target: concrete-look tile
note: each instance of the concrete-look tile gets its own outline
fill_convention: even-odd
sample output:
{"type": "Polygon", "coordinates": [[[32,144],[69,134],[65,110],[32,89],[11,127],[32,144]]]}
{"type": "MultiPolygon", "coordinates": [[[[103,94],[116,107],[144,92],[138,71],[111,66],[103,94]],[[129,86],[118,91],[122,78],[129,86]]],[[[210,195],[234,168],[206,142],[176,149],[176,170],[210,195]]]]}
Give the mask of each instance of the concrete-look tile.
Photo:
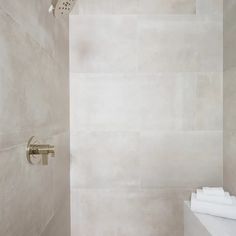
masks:
{"type": "Polygon", "coordinates": [[[115,187],[130,187],[139,186],[139,171],[138,134],[133,132],[82,132],[71,136],[71,157],[72,161],[71,180],[71,185],[76,188],[83,187],[110,188],[115,187]]]}
{"type": "Polygon", "coordinates": [[[69,198],[70,190],[70,178],[69,180],[70,172],[70,151],[69,138],[69,134],[68,132],[66,133],[62,133],[52,137],[51,139],[46,142],[51,143],[55,146],[55,157],[52,157],[51,162],[52,168],[53,168],[52,172],[53,178],[53,193],[54,207],[55,211],[58,211],[61,207],[62,202],[64,202],[66,198],[69,198]]]}
{"type": "Polygon", "coordinates": [[[90,15],[94,14],[98,15],[109,13],[111,14],[112,12],[112,0],[79,0],[81,1],[77,1],[75,5],[73,11],[72,9],[71,15],[90,15]]]}
{"type": "Polygon", "coordinates": [[[225,131],[224,134],[224,188],[228,191],[233,195],[236,195],[236,185],[235,181],[236,177],[235,169],[236,165],[236,157],[235,159],[236,153],[236,132],[235,130],[233,131],[225,131]]]}
{"type": "Polygon", "coordinates": [[[235,78],[236,74],[236,68],[235,45],[236,33],[235,21],[236,2],[232,0],[225,0],[224,3],[224,185],[225,189],[235,195],[236,194],[235,173],[236,160],[235,157],[236,151],[235,147],[236,139],[236,132],[235,134],[236,127],[235,123],[236,115],[236,98],[235,94],[236,90],[236,82],[235,78]]]}
{"type": "MultiPolygon", "coordinates": [[[[55,210],[62,201],[62,197],[69,197],[69,140],[51,136],[69,129],[69,70],[68,61],[69,57],[68,42],[68,19],[56,19],[47,13],[50,2],[37,0],[29,1],[24,0],[20,1],[13,1],[1,3],[0,12],[0,50],[1,54],[0,63],[0,177],[0,200],[1,204],[0,217],[0,235],[15,236],[39,236],[53,216],[59,212],[55,210]],[[27,162],[25,153],[26,141],[33,134],[43,143],[55,144],[58,157],[53,166],[51,158],[48,166],[32,166],[27,162]]],[[[63,228],[69,230],[69,208],[67,204],[67,213],[63,228]]],[[[55,217],[53,222],[59,226],[59,218],[55,217]]],[[[58,227],[58,231],[63,232],[60,227],[58,227]]]]}
{"type": "Polygon", "coordinates": [[[148,236],[152,235],[165,236],[170,235],[175,236],[179,236],[183,235],[183,203],[184,199],[188,199],[190,195],[190,190],[183,189],[177,190],[173,189],[173,190],[164,189],[162,190],[126,190],[122,191],[100,190],[72,190],[71,200],[72,218],[72,236],[82,235],[91,236],[148,236]]]}
{"type": "Polygon", "coordinates": [[[140,85],[136,81],[135,77],[124,76],[104,75],[106,74],[98,75],[91,75],[71,74],[71,98],[70,102],[71,108],[71,132],[73,133],[82,129],[109,130],[130,130],[140,126],[140,116],[138,109],[140,102],[140,85]]]}
{"type": "Polygon", "coordinates": [[[1,53],[0,66],[0,79],[1,83],[0,92],[1,96],[0,103],[0,119],[1,141],[0,146],[3,147],[14,145],[26,140],[26,136],[33,133],[38,128],[42,129],[44,134],[48,135],[59,130],[68,128],[68,117],[65,113],[66,109],[68,110],[69,99],[60,95],[66,91],[69,92],[68,85],[68,74],[64,73],[62,68],[59,67],[45,51],[40,47],[38,43],[33,40],[7,15],[2,11],[0,11],[1,24],[0,29],[1,34],[0,41],[0,49],[1,53]],[[58,125],[57,121],[60,121],[58,125]]]}
{"type": "Polygon", "coordinates": [[[225,29],[230,29],[228,28],[236,27],[234,26],[236,25],[231,23],[234,22],[236,18],[235,19],[236,15],[235,17],[236,2],[233,0],[224,0],[223,3],[224,23],[225,29]]]}
{"type": "MultiPolygon", "coordinates": [[[[235,69],[236,67],[236,43],[235,45],[236,39],[236,27],[234,23],[233,26],[233,27],[229,29],[224,25],[224,70],[226,70],[235,69]]],[[[235,22],[234,20],[233,22],[235,22]]]]}
{"type": "Polygon", "coordinates": [[[186,17],[172,16],[164,17],[152,16],[138,17],[138,72],[146,73],[155,72],[213,72],[222,71],[222,62],[220,59],[222,52],[222,37],[219,36],[222,32],[221,22],[204,20],[204,18],[198,17],[186,17]]]}
{"type": "Polygon", "coordinates": [[[224,130],[236,130],[236,126],[235,122],[236,118],[236,78],[235,80],[236,74],[236,69],[232,69],[234,70],[230,70],[224,71],[224,130]]]}
{"type": "Polygon", "coordinates": [[[193,188],[201,186],[222,185],[222,171],[223,165],[222,148],[222,132],[193,131],[195,132],[144,132],[140,134],[140,143],[139,148],[141,172],[141,183],[143,187],[189,187],[193,188]]]}
{"type": "Polygon", "coordinates": [[[163,14],[195,14],[196,10],[196,0],[137,0],[118,0],[120,1],[114,0],[81,0],[76,5],[72,13],[72,14],[76,15],[104,14],[163,14]]]}
{"type": "Polygon", "coordinates": [[[62,65],[61,67],[55,66],[53,66],[54,70],[53,69],[53,74],[49,74],[44,78],[48,81],[48,85],[49,101],[51,113],[50,127],[53,131],[53,134],[64,132],[67,132],[69,129],[69,108],[70,110],[69,103],[70,97],[69,90],[70,92],[69,85],[69,73],[68,69],[69,65],[65,64],[67,65],[62,65]]]}
{"type": "Polygon", "coordinates": [[[212,19],[217,19],[222,20],[223,16],[223,0],[196,0],[196,11],[197,15],[204,15],[208,17],[215,17],[212,19]]]}
{"type": "Polygon", "coordinates": [[[196,10],[196,0],[139,0],[139,13],[146,14],[195,14],[196,10]]]}
{"type": "Polygon", "coordinates": [[[119,72],[133,72],[136,68],[136,43],[137,33],[136,34],[137,25],[136,16],[71,16],[70,21],[71,37],[70,46],[71,72],[89,73],[104,72],[102,73],[119,72]],[[73,31],[73,37],[71,36],[73,31]]]}
{"type": "Polygon", "coordinates": [[[182,89],[179,89],[182,97],[183,110],[182,111],[182,126],[184,130],[223,130],[223,96],[222,92],[223,82],[222,73],[198,73],[190,77],[186,77],[180,85],[182,89]]]}
{"type": "Polygon", "coordinates": [[[65,36],[68,40],[68,29],[65,31],[64,25],[67,24],[68,26],[68,18],[54,18],[53,15],[48,13],[49,5],[50,7],[50,2],[46,1],[39,2],[35,1],[21,0],[23,1],[11,0],[13,1],[8,1],[1,4],[1,8],[16,22],[36,41],[51,55],[60,62],[61,57],[56,57],[58,50],[57,45],[62,43],[66,49],[66,45],[65,36]],[[58,31],[64,32],[63,33],[58,34],[58,31]]]}
{"type": "Polygon", "coordinates": [[[111,0],[112,2],[112,13],[115,14],[139,14],[139,0],[128,0],[130,1],[124,0],[118,0],[120,1],[115,0],[111,0]]]}
{"type": "Polygon", "coordinates": [[[54,23],[53,28],[51,28],[53,43],[47,51],[48,54],[52,55],[54,61],[56,61],[59,66],[65,71],[67,71],[67,78],[68,80],[69,66],[69,17],[59,17],[55,19],[54,18],[54,23]]]}
{"type": "Polygon", "coordinates": [[[178,109],[176,101],[178,97],[178,83],[181,79],[181,76],[169,75],[158,75],[142,76],[132,75],[128,76],[124,75],[117,76],[111,75],[89,75],[73,74],[71,77],[71,127],[72,133],[82,129],[94,129],[99,130],[103,129],[120,130],[138,130],[142,128],[155,128],[164,129],[175,128],[178,124],[178,109]]]}
{"type": "Polygon", "coordinates": [[[62,201],[61,202],[61,207],[56,211],[54,216],[44,230],[40,236],[69,236],[71,235],[70,230],[71,232],[70,225],[70,198],[67,198],[62,201]]]}
{"type": "Polygon", "coordinates": [[[224,30],[224,68],[225,70],[229,69],[234,68],[236,67],[236,52],[235,48],[236,34],[236,25],[232,22],[235,22],[236,18],[236,13],[235,15],[236,9],[236,2],[231,0],[225,0],[224,3],[224,20],[223,24],[224,30]]]}
{"type": "Polygon", "coordinates": [[[222,130],[222,77],[216,73],[196,73],[190,74],[178,73],[161,73],[153,75],[107,75],[103,74],[99,75],[75,74],[71,74],[71,133],[86,129],[100,130],[144,130],[148,129],[165,130],[222,130]]]}
{"type": "Polygon", "coordinates": [[[53,215],[53,205],[52,198],[53,194],[52,189],[52,170],[50,165],[46,167],[38,166],[32,166],[27,162],[25,154],[25,145],[22,145],[0,152],[0,166],[1,170],[0,177],[0,187],[3,194],[3,200],[1,203],[1,214],[3,214],[0,224],[0,235],[6,235],[13,236],[17,235],[22,236],[26,236],[39,235],[39,234],[53,215]]]}

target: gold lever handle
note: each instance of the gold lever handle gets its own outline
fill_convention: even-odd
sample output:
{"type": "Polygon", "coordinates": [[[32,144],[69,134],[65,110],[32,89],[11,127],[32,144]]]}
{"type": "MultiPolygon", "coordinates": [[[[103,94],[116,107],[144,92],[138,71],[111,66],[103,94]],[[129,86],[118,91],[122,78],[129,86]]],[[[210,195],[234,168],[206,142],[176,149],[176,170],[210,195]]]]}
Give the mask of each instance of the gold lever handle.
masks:
{"type": "Polygon", "coordinates": [[[48,165],[48,155],[44,154],[42,156],[42,165],[48,165]]]}

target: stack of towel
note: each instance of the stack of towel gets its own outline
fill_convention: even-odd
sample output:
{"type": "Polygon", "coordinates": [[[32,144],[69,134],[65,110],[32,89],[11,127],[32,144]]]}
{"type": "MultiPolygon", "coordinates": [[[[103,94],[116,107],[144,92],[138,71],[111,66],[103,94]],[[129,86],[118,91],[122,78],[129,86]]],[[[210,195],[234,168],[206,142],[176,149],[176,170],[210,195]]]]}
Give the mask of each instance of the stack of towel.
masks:
{"type": "Polygon", "coordinates": [[[227,218],[236,220],[236,198],[232,196],[227,192],[225,192],[223,188],[211,188],[205,187],[201,189],[198,189],[196,193],[192,193],[191,200],[191,210],[195,212],[200,213],[207,214],[215,216],[227,218]]]}

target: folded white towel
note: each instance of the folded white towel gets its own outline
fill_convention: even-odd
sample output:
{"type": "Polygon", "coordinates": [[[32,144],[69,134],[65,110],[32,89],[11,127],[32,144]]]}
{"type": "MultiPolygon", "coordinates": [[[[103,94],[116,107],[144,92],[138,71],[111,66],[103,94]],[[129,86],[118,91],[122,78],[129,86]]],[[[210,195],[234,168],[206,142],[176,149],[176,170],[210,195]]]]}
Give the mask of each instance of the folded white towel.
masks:
{"type": "Polygon", "coordinates": [[[232,205],[219,204],[215,203],[206,202],[198,200],[197,201],[196,194],[194,193],[192,193],[191,200],[191,210],[198,213],[208,214],[211,215],[225,218],[234,219],[236,220],[236,199],[235,197],[231,197],[233,202],[232,205]]]}
{"type": "Polygon", "coordinates": [[[210,195],[205,194],[203,190],[198,189],[197,191],[197,195],[196,196],[197,200],[205,201],[215,203],[223,204],[227,204],[232,205],[232,199],[229,193],[227,192],[224,193],[224,196],[210,195]]]}
{"type": "Polygon", "coordinates": [[[204,187],[203,186],[203,190],[204,194],[211,195],[224,196],[225,193],[223,188],[219,187],[219,188],[204,187]]]}

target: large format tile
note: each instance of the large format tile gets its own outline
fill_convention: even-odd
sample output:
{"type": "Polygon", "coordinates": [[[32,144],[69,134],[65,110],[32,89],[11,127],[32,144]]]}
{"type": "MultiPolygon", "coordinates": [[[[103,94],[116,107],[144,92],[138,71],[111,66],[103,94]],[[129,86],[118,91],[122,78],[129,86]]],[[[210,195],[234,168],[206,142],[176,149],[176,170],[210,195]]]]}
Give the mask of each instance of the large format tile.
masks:
{"type": "Polygon", "coordinates": [[[181,90],[183,107],[182,115],[183,119],[183,130],[222,130],[223,128],[223,77],[222,73],[197,73],[193,78],[189,77],[185,78],[184,82],[180,86],[184,88],[181,90]]]}
{"type": "Polygon", "coordinates": [[[228,29],[234,28],[235,25],[231,23],[235,20],[235,14],[236,2],[233,0],[224,0],[223,4],[224,16],[224,23],[223,21],[226,31],[225,31],[226,33],[228,29]]]}
{"type": "Polygon", "coordinates": [[[70,19],[70,21],[72,17],[73,19],[73,15],[87,15],[98,14],[102,14],[111,13],[112,11],[112,0],[82,0],[78,2],[80,3],[76,3],[71,13],[70,19]]]}
{"type": "Polygon", "coordinates": [[[71,16],[70,21],[71,37],[70,46],[71,72],[89,73],[104,72],[102,73],[117,72],[133,72],[136,68],[136,33],[137,25],[136,17],[132,16],[71,16]]]}
{"type": "Polygon", "coordinates": [[[70,230],[71,232],[70,225],[71,225],[70,222],[70,198],[66,197],[68,198],[61,200],[61,207],[56,211],[54,216],[50,221],[40,236],[69,236],[71,235],[70,230]]]}
{"type": "Polygon", "coordinates": [[[138,12],[144,14],[164,14],[162,15],[169,14],[195,14],[196,10],[196,0],[139,0],[139,5],[138,12]]]}
{"type": "Polygon", "coordinates": [[[183,203],[184,199],[188,199],[191,192],[185,189],[177,190],[173,189],[173,190],[164,189],[162,190],[128,190],[124,191],[98,190],[72,190],[71,202],[72,216],[72,236],[82,235],[91,236],[146,236],[154,235],[163,236],[183,236],[183,203]]]}
{"type": "Polygon", "coordinates": [[[236,157],[235,159],[236,151],[236,132],[235,130],[233,131],[225,131],[224,134],[224,185],[225,189],[231,193],[232,194],[236,195],[236,185],[235,181],[236,175],[235,171],[236,163],[236,157]]]}
{"type": "Polygon", "coordinates": [[[24,0],[21,1],[14,0],[10,1],[2,1],[1,8],[4,11],[16,22],[21,26],[24,31],[25,31],[36,41],[59,63],[66,63],[66,54],[68,54],[68,34],[69,30],[68,25],[68,18],[54,18],[53,15],[48,13],[48,10],[50,5],[50,1],[42,1],[40,2],[24,0]],[[61,50],[64,54],[59,54],[61,50]]]}
{"type": "MultiPolygon", "coordinates": [[[[232,27],[233,28],[227,29],[224,24],[224,70],[231,70],[236,68],[236,42],[236,27],[234,23],[232,27]]],[[[235,22],[234,20],[233,22],[235,22]]]]}
{"type": "MultiPolygon", "coordinates": [[[[18,235],[26,236],[39,235],[54,215],[54,213],[60,211],[62,201],[63,202],[69,198],[69,153],[68,134],[60,134],[60,135],[45,139],[39,140],[45,143],[54,144],[56,154],[54,158],[49,157],[49,165],[45,166],[37,165],[33,166],[28,163],[26,159],[25,150],[26,144],[14,147],[0,152],[0,167],[1,171],[0,178],[0,187],[2,190],[0,197],[2,206],[0,215],[1,221],[0,234],[12,236],[18,235]],[[16,221],[15,216],[25,216],[20,220],[16,221]]],[[[69,207],[67,203],[67,217],[69,214],[69,207]]],[[[65,218],[64,220],[69,220],[65,218]]]]}
{"type": "Polygon", "coordinates": [[[222,153],[222,132],[203,131],[185,132],[143,132],[139,133],[125,132],[82,132],[71,137],[72,172],[71,173],[72,187],[101,188],[139,187],[140,185],[145,188],[162,187],[189,187],[193,188],[206,185],[222,185],[222,170],[223,166],[222,153]]]}
{"type": "Polygon", "coordinates": [[[236,74],[236,68],[235,45],[236,33],[235,21],[236,2],[232,0],[225,0],[224,3],[224,71],[224,133],[224,186],[227,190],[233,194],[236,194],[235,176],[235,169],[236,163],[235,158],[236,148],[235,150],[236,136],[235,132],[236,130],[235,120],[236,118],[236,104],[235,102],[236,82],[235,78],[236,74]]]}
{"type": "Polygon", "coordinates": [[[118,0],[120,1],[114,0],[104,0],[100,1],[96,0],[81,0],[75,7],[72,14],[76,15],[77,14],[81,15],[100,14],[139,14],[137,15],[144,14],[194,14],[196,9],[196,0],[137,0],[118,0]]]}
{"type": "Polygon", "coordinates": [[[110,75],[104,74],[98,75],[76,74],[71,74],[71,133],[81,130],[144,130],[148,129],[163,130],[222,130],[222,77],[215,73],[198,73],[194,74],[174,73],[160,73],[151,75],[110,75]]]}
{"type": "Polygon", "coordinates": [[[55,132],[59,132],[63,130],[68,129],[69,125],[68,116],[64,113],[69,111],[69,98],[66,97],[69,91],[68,84],[68,72],[63,71],[63,67],[59,67],[45,51],[39,45],[36,41],[31,38],[6,14],[2,11],[0,11],[1,24],[0,29],[1,34],[0,41],[1,57],[0,62],[1,85],[0,90],[1,97],[0,105],[0,125],[1,135],[0,147],[6,147],[24,142],[29,136],[36,132],[47,136],[55,132]]]}
{"type": "Polygon", "coordinates": [[[222,23],[218,17],[220,9],[219,1],[198,2],[197,9],[195,0],[132,0],[128,1],[104,0],[82,0],[77,5],[71,18],[71,64],[71,150],[72,170],[71,174],[72,186],[78,190],[72,190],[72,235],[101,236],[130,236],[134,235],[147,236],[153,235],[164,236],[183,236],[183,215],[182,208],[183,200],[188,198],[191,192],[184,188],[194,188],[204,185],[222,185],[222,73],[222,23]]]}
{"type": "Polygon", "coordinates": [[[37,166],[32,166],[27,162],[25,154],[25,145],[21,145],[2,152],[0,152],[0,182],[1,194],[3,198],[1,202],[1,212],[0,210],[1,220],[0,235],[16,236],[14,235],[23,236],[39,235],[54,213],[53,202],[53,193],[52,170],[51,164],[47,167],[37,166]]]}
{"type": "Polygon", "coordinates": [[[136,187],[140,185],[139,176],[139,169],[138,134],[133,132],[82,132],[71,136],[71,159],[72,163],[71,178],[71,186],[76,188],[83,187],[105,188],[124,187],[136,187]]]}
{"type": "Polygon", "coordinates": [[[128,0],[130,1],[122,0],[119,1],[115,0],[111,0],[112,6],[112,14],[121,14],[125,15],[132,14],[138,14],[139,12],[139,0],[128,0]]]}
{"type": "Polygon", "coordinates": [[[141,182],[142,187],[188,187],[195,188],[201,186],[215,186],[222,185],[222,170],[223,166],[222,151],[222,132],[193,131],[195,132],[144,132],[140,134],[140,143],[139,148],[140,160],[141,182]]]}
{"type": "Polygon", "coordinates": [[[233,0],[224,0],[223,5],[224,15],[224,19],[223,24],[224,22],[225,32],[223,33],[228,33],[228,30],[234,28],[235,26],[236,25],[231,23],[235,21],[235,14],[236,2],[233,0]]]}
{"type": "MultiPolygon", "coordinates": [[[[53,195],[54,209],[58,211],[59,210],[60,211],[61,206],[63,202],[68,200],[70,193],[70,177],[69,179],[70,173],[70,155],[69,134],[69,130],[68,132],[62,133],[59,134],[54,136],[49,140],[46,142],[51,143],[55,146],[55,157],[50,157],[51,161],[50,165],[52,165],[52,170],[53,190],[53,195]]],[[[67,212],[69,215],[69,210],[67,207],[67,212]]]]}
{"type": "Polygon", "coordinates": [[[236,32],[236,25],[232,22],[235,22],[236,18],[236,13],[235,15],[236,9],[236,2],[232,0],[225,0],[224,3],[224,23],[223,21],[224,29],[224,69],[226,70],[231,69],[236,67],[236,52],[235,48],[236,32]]]}
{"type": "Polygon", "coordinates": [[[222,22],[223,14],[223,0],[196,0],[196,5],[197,15],[203,15],[209,18],[210,18],[217,20],[221,20],[222,22]]]}
{"type": "Polygon", "coordinates": [[[221,48],[222,42],[222,37],[220,37],[222,30],[221,23],[216,21],[212,21],[199,17],[189,17],[169,16],[167,17],[149,16],[138,18],[138,72],[144,73],[157,72],[217,72],[222,71],[222,62],[220,59],[222,52],[221,48]]]}
{"type": "Polygon", "coordinates": [[[68,131],[69,127],[69,70],[68,61],[69,57],[68,48],[68,18],[55,20],[53,16],[48,14],[47,10],[50,2],[33,0],[33,1],[13,1],[1,2],[0,13],[0,50],[1,54],[0,63],[0,160],[0,203],[0,235],[15,236],[39,236],[51,220],[53,218],[53,224],[57,225],[59,231],[63,232],[61,227],[67,230],[69,236],[69,205],[65,207],[66,215],[64,219],[64,225],[60,227],[60,217],[52,217],[59,212],[58,208],[64,199],[69,197],[69,143],[67,138],[52,136],[62,132],[68,131]],[[27,162],[25,152],[26,142],[33,134],[43,143],[56,144],[56,156],[54,160],[50,158],[48,166],[32,166],[27,162]]]}
{"type": "Polygon", "coordinates": [[[120,16],[98,16],[77,16],[75,15],[70,18],[73,38],[71,34],[71,67],[71,72],[90,73],[114,73],[135,72],[137,67],[138,72],[144,73],[165,72],[211,72],[222,71],[222,60],[220,60],[222,53],[222,24],[220,21],[208,19],[204,17],[188,16],[120,16]]]}
{"type": "Polygon", "coordinates": [[[235,80],[236,72],[236,67],[235,69],[227,70],[224,73],[224,129],[225,131],[236,130],[236,122],[235,124],[236,116],[236,78],[235,80]]]}
{"type": "Polygon", "coordinates": [[[169,77],[161,76],[138,76],[134,75],[130,76],[122,76],[106,75],[96,76],[71,75],[71,82],[72,87],[71,96],[71,128],[72,132],[83,129],[112,130],[137,130],[143,127],[157,127],[161,129],[174,128],[178,122],[175,116],[175,99],[178,97],[176,87],[177,81],[170,75],[169,77]]]}

